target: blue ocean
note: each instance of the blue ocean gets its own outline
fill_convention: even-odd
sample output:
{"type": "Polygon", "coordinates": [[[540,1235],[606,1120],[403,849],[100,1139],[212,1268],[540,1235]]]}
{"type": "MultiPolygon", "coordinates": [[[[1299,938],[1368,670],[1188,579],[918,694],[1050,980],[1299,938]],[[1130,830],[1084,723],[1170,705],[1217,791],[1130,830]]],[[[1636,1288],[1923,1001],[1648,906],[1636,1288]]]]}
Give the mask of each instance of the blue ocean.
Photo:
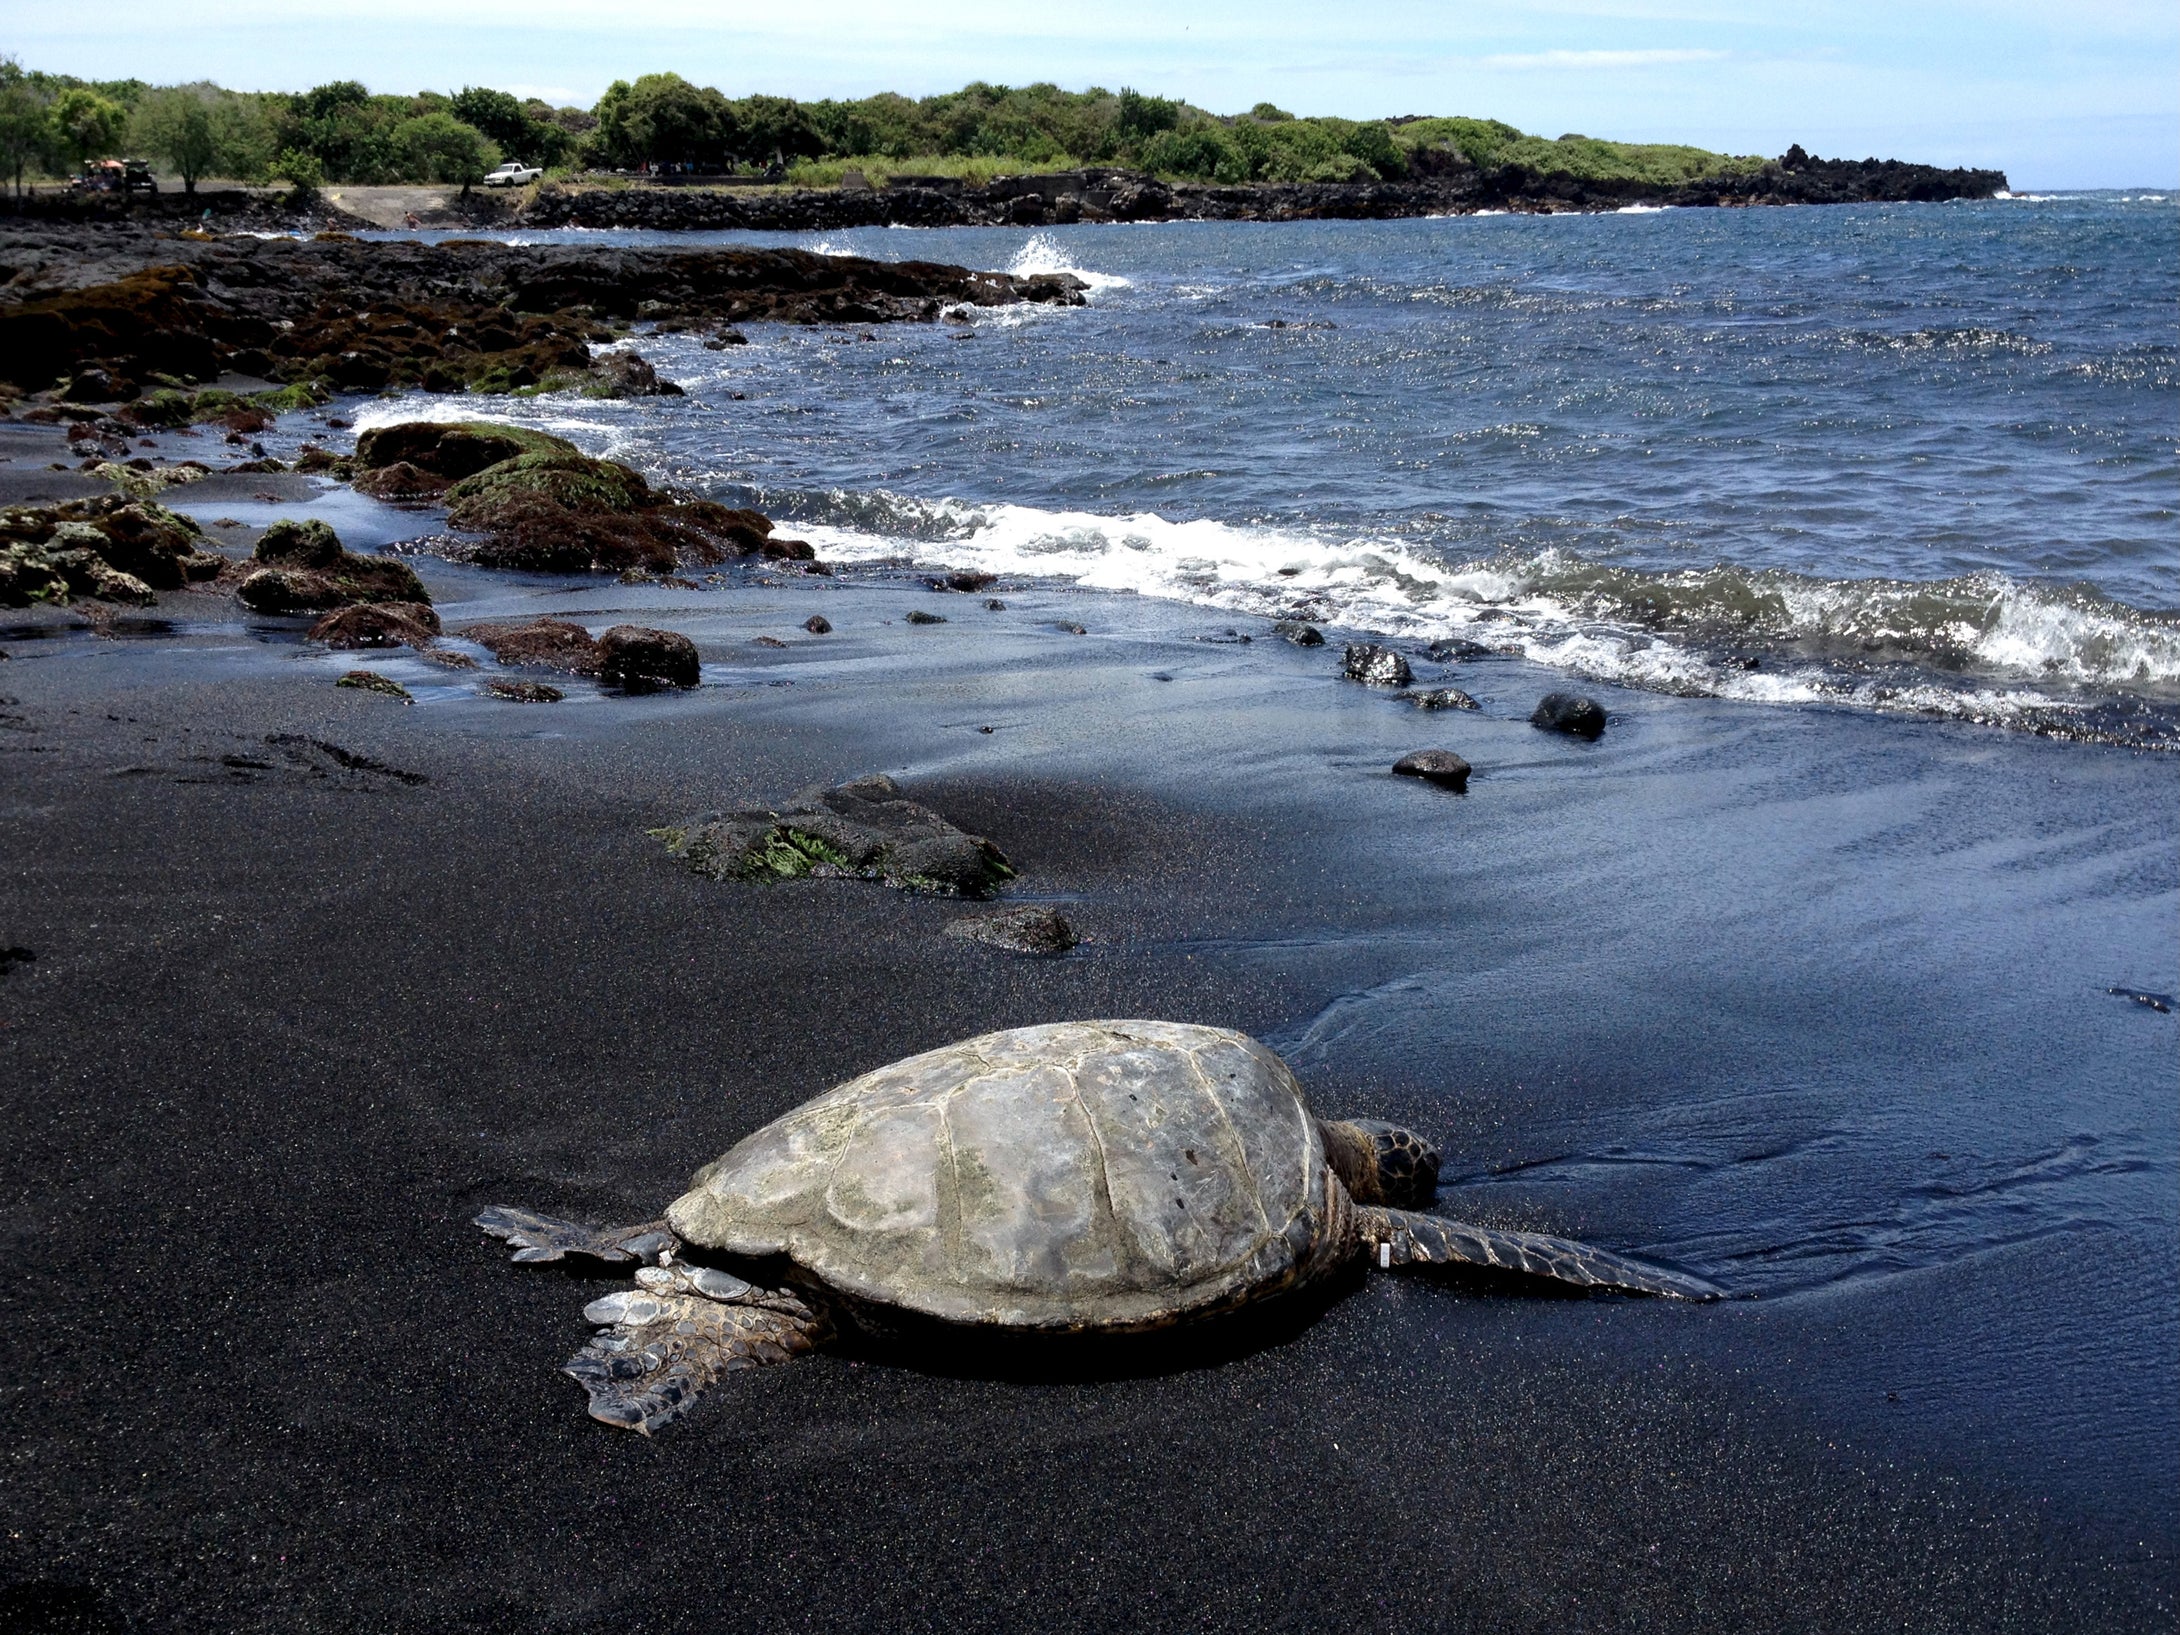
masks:
{"type": "MultiPolygon", "coordinates": [[[[696,241],[790,243],[826,252],[1077,273],[1090,285],[1088,308],[975,311],[972,322],[855,331],[761,327],[750,346],[707,352],[686,335],[640,341],[688,398],[621,405],[542,400],[529,416],[674,482],[761,506],[837,559],[998,570],[1404,637],[1460,638],[1594,680],[1690,695],[1962,717],[2068,737],[2166,747],[2180,744],[2180,480],[2173,297],[2180,288],[2180,199],[2104,192],[1919,205],[1318,222],[700,235],[696,241]]],[[[692,237],[574,232],[536,237],[688,244],[692,237]]]]}

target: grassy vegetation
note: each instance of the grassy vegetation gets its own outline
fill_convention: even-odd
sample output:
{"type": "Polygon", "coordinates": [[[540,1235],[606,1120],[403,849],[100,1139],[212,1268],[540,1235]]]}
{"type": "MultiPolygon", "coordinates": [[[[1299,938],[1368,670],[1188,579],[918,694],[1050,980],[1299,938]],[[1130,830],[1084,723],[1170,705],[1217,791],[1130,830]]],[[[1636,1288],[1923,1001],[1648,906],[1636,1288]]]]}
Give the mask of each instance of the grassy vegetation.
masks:
{"type": "Polygon", "coordinates": [[[1764,161],[1678,145],[1617,143],[1574,134],[1546,140],[1495,120],[1453,117],[1379,121],[1297,116],[1265,102],[1230,116],[1134,91],[984,84],[918,100],[896,95],[810,102],[760,95],[734,98],[666,72],[613,83],[592,109],[555,106],[484,87],[409,95],[374,94],[358,82],[333,82],[298,93],[234,93],[209,84],[156,87],[134,80],[96,82],[26,71],[0,56],[0,168],[11,174],[62,174],[83,160],[123,152],[159,158],[188,185],[211,175],[310,188],[324,183],[473,182],[503,157],[546,167],[550,173],[681,170],[700,175],[757,170],[788,185],[832,186],[853,168],[879,186],[900,175],[942,175],[979,185],[997,176],[1108,164],[1174,179],[1228,183],[1392,180],[1460,168],[1517,165],[1550,177],[1671,184],[1752,170],[1764,161]]]}

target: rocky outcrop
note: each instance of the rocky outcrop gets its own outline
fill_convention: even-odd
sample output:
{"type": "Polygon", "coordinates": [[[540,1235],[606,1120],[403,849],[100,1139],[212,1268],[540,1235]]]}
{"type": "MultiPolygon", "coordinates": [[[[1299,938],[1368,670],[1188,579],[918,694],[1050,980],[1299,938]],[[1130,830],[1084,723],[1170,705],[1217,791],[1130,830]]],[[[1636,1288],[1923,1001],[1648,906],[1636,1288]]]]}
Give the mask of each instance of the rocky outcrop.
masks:
{"type": "Polygon", "coordinates": [[[1046,225],[1088,221],[1374,219],[1498,210],[1545,212],[1616,209],[1632,203],[1685,206],[1912,201],[1989,197],[2007,189],[2003,172],[1932,167],[1889,160],[1818,160],[1795,147],[1780,159],[1749,170],[1674,185],[1630,180],[1592,181],[1510,165],[1479,169],[1452,151],[1418,154],[1409,176],[1397,181],[1266,183],[1230,186],[1168,181],[1108,167],[1000,178],[980,187],[941,177],[904,177],[879,190],[592,189],[542,188],[516,219],[528,225],[671,230],[831,230],[870,226],[1046,225]]]}
{"type": "Polygon", "coordinates": [[[154,602],[157,592],[215,579],[227,559],[203,548],[198,524],[147,500],[133,502],[117,496],[0,511],[0,605],[24,606],[34,601],[63,602],[78,597],[137,605],[154,602]]]}
{"type": "Polygon", "coordinates": [[[709,328],[762,319],[802,323],[935,320],[945,308],[1035,302],[1081,304],[1083,284],[1066,274],[1009,275],[922,261],[884,262],[783,249],[662,250],[453,241],[439,244],[364,242],[332,234],[308,241],[158,236],[146,227],[12,226],[5,231],[10,279],[0,291],[0,378],[32,392],[90,378],[83,391],[133,388],[159,374],[182,383],[207,383],[224,372],[362,391],[407,384],[434,391],[502,391],[543,384],[614,390],[641,378],[632,364],[592,375],[590,343],[616,337],[615,323],[649,320],[709,328]]]}
{"type": "Polygon", "coordinates": [[[802,878],[848,878],[880,881],[897,888],[972,898],[990,897],[1015,872],[992,842],[960,830],[935,812],[907,798],[889,777],[874,775],[832,788],[812,787],[778,809],[700,815],[685,824],[652,831],[693,869],[714,879],[763,882],[802,878]]]}
{"type": "Polygon", "coordinates": [[[429,604],[402,602],[356,604],[341,608],[320,619],[308,632],[309,639],[336,649],[370,649],[408,646],[421,649],[429,647],[442,628],[439,616],[429,604]]]}
{"type": "Polygon", "coordinates": [[[699,655],[692,640],[679,632],[625,624],[610,627],[599,639],[601,681],[632,691],[649,691],[664,688],[695,688],[700,682],[699,655]]]}
{"type": "Polygon", "coordinates": [[[576,675],[597,676],[605,661],[599,644],[582,625],[565,619],[540,618],[522,623],[481,623],[463,627],[457,634],[486,648],[502,665],[554,670],[576,675]]]}
{"type": "Polygon", "coordinates": [[[560,573],[588,571],[653,575],[750,556],[815,564],[815,552],[807,542],[776,537],[772,521],[755,511],[654,491],[642,475],[625,465],[584,455],[572,444],[548,434],[482,423],[410,422],[366,432],[357,442],[358,489],[385,498],[444,498],[450,527],[483,538],[447,545],[447,553],[484,566],[560,573]]]}
{"type": "Polygon", "coordinates": [[[324,522],[281,519],[269,527],[256,546],[252,559],[259,565],[242,580],[235,594],[254,611],[269,615],[324,611],[356,604],[383,603],[429,605],[431,598],[413,570],[395,557],[364,557],[344,549],[336,533],[324,522]]]}

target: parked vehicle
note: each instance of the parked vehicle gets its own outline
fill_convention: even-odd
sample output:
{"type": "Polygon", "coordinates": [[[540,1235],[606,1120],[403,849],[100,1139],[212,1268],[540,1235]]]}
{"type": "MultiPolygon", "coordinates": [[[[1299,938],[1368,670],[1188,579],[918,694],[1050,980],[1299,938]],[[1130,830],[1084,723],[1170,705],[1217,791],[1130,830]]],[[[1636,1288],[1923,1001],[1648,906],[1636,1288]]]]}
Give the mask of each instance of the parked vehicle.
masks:
{"type": "Polygon", "coordinates": [[[148,161],[140,159],[103,159],[85,161],[78,175],[68,182],[69,191],[76,193],[109,192],[128,194],[140,192],[157,193],[159,188],[148,161]]]}
{"type": "Polygon", "coordinates": [[[490,187],[507,187],[527,185],[542,177],[542,167],[526,166],[513,160],[499,166],[483,178],[483,185],[490,187]]]}

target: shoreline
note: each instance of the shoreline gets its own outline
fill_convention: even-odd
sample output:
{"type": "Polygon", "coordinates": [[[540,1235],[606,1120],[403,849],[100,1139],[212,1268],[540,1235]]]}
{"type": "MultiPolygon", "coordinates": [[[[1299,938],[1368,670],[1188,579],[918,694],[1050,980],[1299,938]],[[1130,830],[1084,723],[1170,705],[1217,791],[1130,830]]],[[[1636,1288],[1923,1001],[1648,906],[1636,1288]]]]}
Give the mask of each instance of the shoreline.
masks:
{"type": "MultiPolygon", "coordinates": [[[[446,202],[427,226],[640,228],[658,231],[806,231],[878,226],[1066,225],[1084,222],[1374,220],[1483,213],[1593,213],[1638,207],[1733,208],[1983,199],[2006,194],[2009,180],[1999,171],[1874,160],[1815,160],[1797,152],[1752,171],[1673,184],[1538,173],[1518,165],[1481,169],[1463,162],[1400,181],[1220,184],[1170,180],[1108,166],[1000,177],[982,186],[936,177],[905,178],[884,186],[813,188],[642,184],[605,188],[575,182],[542,184],[507,198],[482,192],[446,202]]],[[[399,218],[360,215],[325,196],[297,205],[265,192],[222,191],[134,200],[36,198],[4,220],[106,223],[205,220],[351,229],[396,226],[399,218]]]]}
{"type": "MultiPolygon", "coordinates": [[[[1591,685],[1610,718],[1594,742],[1530,724],[1568,672],[1510,652],[1397,638],[1413,689],[1345,680],[1340,624],[1297,646],[1262,616],[1003,569],[986,582],[771,538],[771,521],[674,487],[664,446],[629,517],[698,516],[717,530],[670,571],[547,573],[470,561],[485,531],[445,538],[455,463],[441,438],[377,465],[349,446],[395,419],[513,413],[512,396],[332,397],[229,432],[273,379],[165,387],[214,419],[162,426],[44,389],[51,422],[0,426],[0,496],[93,497],[134,481],[200,522],[184,587],[0,618],[0,1077],[17,1314],[6,1344],[20,1456],[0,1484],[0,1610],[34,1627],[525,1632],[781,1619],[846,1630],[1038,1628],[1060,1596],[1083,1629],[1929,1630],[2162,1629],[2180,1601],[2180,1385],[2171,1075],[2180,840],[2163,756],[1934,720],[1591,685]],[[1379,1278],[1227,1342],[1031,1377],[983,1357],[844,1352],[734,1378],[652,1444],[593,1424],[559,1368],[601,1283],[514,1268],[468,1222],[489,1203],[636,1220],[745,1132],[850,1074],[977,1031],[1130,1014],[1241,1027],[1281,1052],[1323,1114],[1397,1119],[1445,1146],[1441,1212],[1682,1264],[1741,1297],[1702,1308],[1379,1278]],[[701,877],[656,831],[874,772],[1005,854],[1016,873],[994,906],[842,879],[743,884],[701,877]],[[415,576],[436,635],[420,645],[334,650],[238,594],[273,523],[329,523],[366,568],[415,576]],[[700,684],[651,691],[502,662],[466,629],[542,618],[674,633],[700,684]],[[1060,911],[1083,941],[1033,958],[950,933],[963,917],[1012,903],[1060,911]],[[1460,756],[1465,792],[1395,773],[1419,749],[1460,756]],[[242,466],[159,487],[193,452],[242,466]],[[559,701],[512,701],[490,681],[546,684],[559,701]],[[1415,708],[1449,686],[1477,707],[1415,708]]],[[[263,299],[303,302],[350,264],[623,281],[625,332],[671,375],[699,338],[636,326],[674,254],[325,243],[236,252],[181,240],[226,273],[312,267],[263,299]]],[[[92,249],[58,234],[54,284],[97,283],[175,240],[92,249]]],[[[772,369],[895,351],[787,324],[772,369]]],[[[912,293],[897,349],[970,359],[912,293]]],[[[612,403],[590,433],[667,424],[656,401],[612,403]]],[[[544,470],[595,480],[600,461],[528,444],[544,470]]]]}
{"type": "Polygon", "coordinates": [[[314,654],[273,624],[174,627],[159,639],[11,641],[0,810],[38,867],[0,881],[0,938],[36,955],[0,979],[0,1045],[22,1135],[7,1161],[34,1330],[19,1329],[23,1466],[1,1577],[85,1589],[110,1618],[228,1629],[670,1620],[691,1595],[754,1616],[790,1555],[812,1618],[878,1629],[942,1598],[961,1628],[1007,1628],[1065,1580],[1087,1625],[1240,1629],[1307,1618],[1357,1550],[1375,1562],[1358,1626],[1826,1628],[2152,1627],[2173,1605],[2175,1515],[2157,1496],[2175,1408],[2152,1377],[2172,1254],[2156,1233],[2161,1137],[2128,1129],[2127,1096],[2157,1080],[2173,1023],[2097,991],[2105,977],[2171,986],[2100,951],[2153,948],[2162,911],[2091,869],[2031,900],[1990,898],[1976,848],[2084,847],[2115,866],[2173,840],[2156,762],[1936,727],[1620,693],[1598,745],[1538,733],[1521,718],[1549,674],[1512,660],[1464,667],[1485,711],[1426,723],[1283,642],[1211,643],[1199,609],[1001,582],[1005,611],[908,581],[748,583],[714,594],[495,575],[415,559],[449,622],[535,613],[674,625],[697,637],[708,685],[646,699],[576,682],[566,705],[500,705],[406,654],[314,654]],[[515,1276],[464,1220],[501,1197],[598,1217],[641,1208],[746,1129],[849,1073],[971,1031],[1059,1016],[1143,1013],[1239,1025],[1282,1050],[1327,1113],[1405,1119],[1448,1143],[1444,1210],[1642,1249],[1720,1276],[1751,1298],[1695,1311],[1368,1283],[1297,1332],[1208,1365],[1044,1383],[840,1356],[740,1379],[650,1448],[592,1426],[556,1364],[579,1336],[580,1283],[515,1276]],[[877,770],[1006,852],[1022,873],[1006,898],[1057,905],[1087,938],[1073,956],[1024,960],[941,934],[969,905],[841,881],[744,888],[693,876],[645,829],[877,770]],[[1466,797],[1389,776],[1394,750],[1446,741],[1478,768],[1466,797]],[[331,685],[358,664],[408,681],[415,706],[331,685]],[[289,760],[267,736],[334,744],[366,767],[289,760]],[[2029,1216],[1958,1215],[1967,1176],[2029,1216]],[[1950,920],[1973,960],[1896,928],[1950,920]],[[2071,1357],[2061,1402],[2022,1351],[2071,1357]],[[2086,1281],[2051,1244],[2102,1245],[2086,1281]],[[2044,1148],[2091,1139],[2078,1173],[2044,1148]],[[2142,1185],[2093,1179],[2139,1161],[2142,1185]]]}

